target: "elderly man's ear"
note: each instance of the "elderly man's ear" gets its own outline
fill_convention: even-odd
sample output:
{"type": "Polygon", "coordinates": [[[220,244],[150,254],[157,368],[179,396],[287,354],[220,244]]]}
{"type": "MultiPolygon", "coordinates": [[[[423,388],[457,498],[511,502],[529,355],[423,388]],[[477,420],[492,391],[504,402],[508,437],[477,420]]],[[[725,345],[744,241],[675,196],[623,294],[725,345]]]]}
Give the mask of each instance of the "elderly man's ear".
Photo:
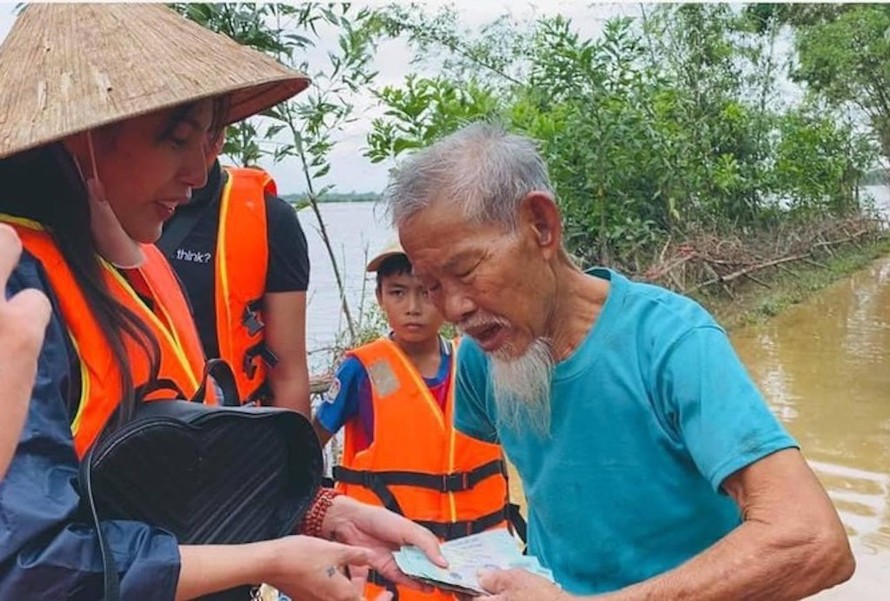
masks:
{"type": "Polygon", "coordinates": [[[543,252],[545,259],[551,259],[559,253],[561,246],[562,229],[560,212],[553,198],[549,193],[541,191],[532,191],[521,201],[519,209],[519,219],[520,227],[531,231],[537,244],[543,252]]]}

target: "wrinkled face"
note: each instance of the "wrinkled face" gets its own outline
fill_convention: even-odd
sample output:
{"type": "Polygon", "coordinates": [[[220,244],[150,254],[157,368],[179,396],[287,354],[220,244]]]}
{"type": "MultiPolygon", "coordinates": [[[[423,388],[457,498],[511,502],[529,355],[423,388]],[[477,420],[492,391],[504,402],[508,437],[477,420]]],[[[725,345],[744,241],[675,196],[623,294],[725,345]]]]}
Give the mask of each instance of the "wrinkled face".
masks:
{"type": "Polygon", "coordinates": [[[534,214],[521,209],[517,231],[511,232],[499,224],[471,224],[448,203],[441,202],[432,204],[406,220],[399,229],[400,240],[413,266],[415,275],[428,289],[433,302],[446,319],[456,324],[462,331],[476,340],[485,352],[507,360],[522,356],[536,339],[549,336],[547,321],[553,306],[555,289],[549,264],[554,252],[550,245],[542,246],[534,214]]]}
{"type": "MultiPolygon", "coordinates": [[[[104,188],[106,197],[123,228],[132,239],[145,243],[155,242],[160,236],[163,222],[172,216],[176,207],[188,201],[192,190],[205,184],[207,171],[205,158],[207,151],[207,135],[213,116],[212,102],[208,100],[195,103],[185,115],[173,109],[161,111],[138,117],[92,132],[98,176],[104,188]]],[[[79,160],[86,178],[93,177],[93,167],[90,160],[79,160]]]]}
{"type": "Polygon", "coordinates": [[[410,274],[391,274],[382,278],[381,285],[377,292],[378,302],[384,311],[397,339],[404,342],[422,342],[435,337],[443,323],[442,316],[430,300],[427,290],[417,278],[410,274]]]}

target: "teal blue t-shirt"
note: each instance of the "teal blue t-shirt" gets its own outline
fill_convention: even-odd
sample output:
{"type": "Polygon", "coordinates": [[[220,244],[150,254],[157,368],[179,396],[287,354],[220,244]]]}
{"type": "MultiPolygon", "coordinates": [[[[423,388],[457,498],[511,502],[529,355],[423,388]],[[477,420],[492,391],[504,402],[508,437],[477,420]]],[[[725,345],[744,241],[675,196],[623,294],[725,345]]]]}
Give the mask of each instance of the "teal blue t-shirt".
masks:
{"type": "Polygon", "coordinates": [[[610,270],[596,269],[590,275],[611,281],[610,293],[598,319],[574,354],[555,366],[551,387],[551,432],[547,438],[498,426],[495,402],[490,392],[488,359],[474,341],[466,339],[459,354],[455,423],[460,431],[482,440],[500,443],[520,474],[529,505],[529,551],[554,572],[555,579],[571,594],[589,594],[616,590],[672,569],[713,544],[741,523],[737,505],[719,489],[725,477],[775,451],[798,446],[772,414],[733,349],[725,332],[698,303],[662,288],[634,282],[610,270]]]}

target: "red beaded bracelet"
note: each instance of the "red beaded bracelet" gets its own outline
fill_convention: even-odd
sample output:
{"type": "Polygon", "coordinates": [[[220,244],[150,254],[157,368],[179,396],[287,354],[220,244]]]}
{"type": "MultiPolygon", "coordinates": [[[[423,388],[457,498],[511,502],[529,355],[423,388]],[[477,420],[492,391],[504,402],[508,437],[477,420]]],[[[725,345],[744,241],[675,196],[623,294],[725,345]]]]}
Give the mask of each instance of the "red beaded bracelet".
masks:
{"type": "Polygon", "coordinates": [[[320,488],[310,508],[302,520],[298,531],[303,535],[315,537],[321,537],[324,519],[333,502],[334,499],[342,493],[334,489],[328,488],[320,488]]]}

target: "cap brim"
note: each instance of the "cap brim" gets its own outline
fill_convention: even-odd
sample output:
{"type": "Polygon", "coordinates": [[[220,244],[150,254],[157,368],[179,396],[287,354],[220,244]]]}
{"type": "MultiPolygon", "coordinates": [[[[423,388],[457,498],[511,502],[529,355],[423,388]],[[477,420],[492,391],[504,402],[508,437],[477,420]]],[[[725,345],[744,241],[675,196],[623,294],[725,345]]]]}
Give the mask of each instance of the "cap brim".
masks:
{"type": "Polygon", "coordinates": [[[383,262],[392,257],[406,254],[402,251],[396,251],[394,250],[381,253],[375,257],[367,264],[366,269],[367,272],[375,272],[379,269],[383,262]]]}

